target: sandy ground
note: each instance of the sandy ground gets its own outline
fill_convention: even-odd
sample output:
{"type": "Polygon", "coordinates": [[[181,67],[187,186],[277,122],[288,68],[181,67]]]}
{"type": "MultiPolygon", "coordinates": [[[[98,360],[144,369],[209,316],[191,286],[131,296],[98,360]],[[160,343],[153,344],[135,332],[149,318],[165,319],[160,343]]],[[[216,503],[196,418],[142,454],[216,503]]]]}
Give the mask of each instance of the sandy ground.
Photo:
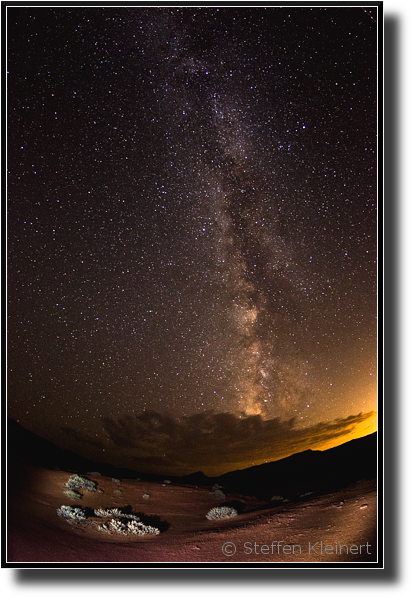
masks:
{"type": "Polygon", "coordinates": [[[377,504],[376,481],[362,481],[330,494],[316,497],[304,496],[299,502],[270,505],[251,497],[228,494],[226,500],[222,502],[215,497],[210,488],[127,480],[116,483],[110,478],[89,476],[104,493],[84,493],[81,501],[72,501],[63,494],[64,486],[71,473],[48,470],[22,465],[21,469],[12,479],[8,488],[8,539],[7,562],[113,563],[214,562],[223,564],[234,562],[283,562],[287,563],[308,562],[377,562],[377,504]],[[60,505],[78,505],[91,508],[129,507],[129,511],[141,515],[142,521],[162,529],[161,535],[141,537],[102,533],[92,526],[83,524],[72,525],[56,514],[60,505]],[[231,503],[239,508],[240,515],[231,519],[210,521],[206,519],[207,511],[223,503],[231,503]],[[149,499],[142,498],[145,493],[150,495],[149,499]]]}

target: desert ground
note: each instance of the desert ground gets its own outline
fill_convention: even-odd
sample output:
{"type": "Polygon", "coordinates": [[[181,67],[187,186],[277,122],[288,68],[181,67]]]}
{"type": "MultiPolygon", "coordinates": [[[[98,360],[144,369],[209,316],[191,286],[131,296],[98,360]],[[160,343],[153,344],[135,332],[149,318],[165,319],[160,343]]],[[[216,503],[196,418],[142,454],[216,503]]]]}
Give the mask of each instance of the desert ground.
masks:
{"type": "Polygon", "coordinates": [[[64,495],[64,485],[72,473],[46,469],[21,463],[10,478],[8,489],[8,563],[115,563],[219,563],[223,565],[235,562],[256,563],[312,563],[377,562],[377,497],[376,480],[363,480],[331,493],[316,496],[304,495],[291,501],[271,503],[244,495],[228,493],[224,502],[215,495],[212,488],[125,479],[117,483],[107,476],[84,475],[96,483],[101,492],[84,492],[81,500],[73,501],[64,495]],[[97,527],[83,523],[71,524],[56,513],[62,505],[77,505],[83,508],[127,508],[129,512],[139,515],[143,522],[160,528],[161,534],[142,536],[100,532],[97,527]],[[239,516],[221,520],[207,520],[206,515],[210,509],[220,505],[231,505],[237,509],[239,516]]]}

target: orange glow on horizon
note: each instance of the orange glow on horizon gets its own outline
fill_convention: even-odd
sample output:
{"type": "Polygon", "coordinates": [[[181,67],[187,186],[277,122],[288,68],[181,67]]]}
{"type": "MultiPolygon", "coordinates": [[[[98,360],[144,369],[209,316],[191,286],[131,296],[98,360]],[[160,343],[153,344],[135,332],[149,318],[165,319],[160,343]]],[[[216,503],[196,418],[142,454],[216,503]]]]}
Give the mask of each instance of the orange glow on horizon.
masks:
{"type": "MultiPolygon", "coordinates": [[[[342,434],[331,437],[322,434],[320,439],[317,438],[318,431],[314,431],[311,435],[306,436],[306,429],[304,429],[304,437],[290,440],[286,440],[286,444],[276,448],[273,454],[270,450],[267,459],[263,459],[263,452],[261,456],[252,451],[250,460],[246,461],[230,462],[226,464],[214,465],[213,464],[203,465],[202,470],[207,476],[217,476],[233,470],[242,470],[250,467],[283,459],[295,454],[309,450],[316,451],[324,451],[339,446],[348,442],[371,434],[377,431],[377,411],[372,411],[367,418],[360,422],[349,424],[343,429],[342,434]]],[[[338,433],[341,429],[341,425],[345,420],[338,419],[338,433]]],[[[360,416],[365,417],[365,413],[361,413],[355,417],[360,416]]]]}
{"type": "Polygon", "coordinates": [[[313,450],[318,450],[323,451],[343,444],[352,440],[360,438],[371,434],[377,431],[377,412],[375,412],[372,417],[363,422],[359,424],[351,431],[347,434],[342,436],[338,439],[322,442],[317,446],[312,447],[313,450]]]}

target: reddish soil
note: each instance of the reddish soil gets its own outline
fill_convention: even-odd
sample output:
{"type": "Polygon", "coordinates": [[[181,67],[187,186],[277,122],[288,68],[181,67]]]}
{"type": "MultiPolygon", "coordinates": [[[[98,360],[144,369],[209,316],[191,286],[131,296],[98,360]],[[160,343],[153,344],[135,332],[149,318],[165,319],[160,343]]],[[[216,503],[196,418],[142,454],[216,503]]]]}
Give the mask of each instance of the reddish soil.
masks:
{"type": "Polygon", "coordinates": [[[94,480],[103,493],[84,493],[80,502],[72,501],[63,494],[63,486],[71,474],[23,465],[11,478],[8,489],[8,563],[53,562],[103,563],[222,562],[376,562],[377,514],[376,480],[362,481],[330,494],[316,497],[303,497],[301,501],[270,506],[254,498],[230,494],[223,503],[207,488],[131,480],[114,483],[111,478],[88,475],[89,479],[94,480]],[[91,508],[129,507],[130,512],[141,515],[143,522],[162,528],[161,535],[142,536],[101,533],[95,526],[83,524],[72,525],[56,514],[60,505],[78,505],[91,508]],[[210,521],[205,518],[211,508],[227,502],[239,502],[240,515],[232,519],[210,521]],[[142,498],[145,493],[150,495],[149,499],[142,498]]]}

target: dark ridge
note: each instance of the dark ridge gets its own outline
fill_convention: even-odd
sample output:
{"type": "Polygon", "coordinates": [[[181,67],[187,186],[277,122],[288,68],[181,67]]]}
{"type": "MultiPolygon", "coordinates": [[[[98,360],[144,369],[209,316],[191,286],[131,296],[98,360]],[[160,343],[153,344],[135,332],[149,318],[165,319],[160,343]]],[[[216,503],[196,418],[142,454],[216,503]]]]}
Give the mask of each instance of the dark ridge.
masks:
{"type": "Polygon", "coordinates": [[[343,487],[358,481],[376,478],[377,474],[377,432],[364,437],[350,441],[332,449],[321,451],[307,450],[278,461],[224,474],[217,478],[218,482],[226,488],[240,493],[249,494],[265,499],[269,499],[274,495],[278,495],[288,498],[293,498],[299,494],[329,492],[343,487]]]}
{"type": "Polygon", "coordinates": [[[207,486],[217,483],[228,492],[250,495],[268,501],[274,494],[289,499],[296,499],[302,494],[308,493],[317,494],[333,491],[358,481],[374,479],[377,475],[377,433],[345,443],[337,447],[324,451],[308,450],[277,461],[227,473],[218,477],[209,477],[200,471],[184,476],[173,476],[143,473],[129,469],[117,468],[109,464],[93,461],[68,450],[63,449],[36,434],[29,431],[12,419],[8,419],[8,454],[9,472],[13,472],[19,461],[25,463],[48,469],[56,469],[83,474],[94,471],[103,475],[122,479],[133,479],[140,478],[147,481],[162,482],[166,479],[170,480],[173,484],[207,486]]]}
{"type": "Polygon", "coordinates": [[[94,461],[77,454],[69,450],[62,449],[55,444],[26,429],[13,419],[8,418],[7,425],[7,446],[9,467],[17,461],[48,469],[57,469],[71,472],[84,473],[91,471],[96,471],[105,476],[111,476],[119,478],[136,478],[139,473],[129,469],[120,469],[108,464],[94,461]]]}

